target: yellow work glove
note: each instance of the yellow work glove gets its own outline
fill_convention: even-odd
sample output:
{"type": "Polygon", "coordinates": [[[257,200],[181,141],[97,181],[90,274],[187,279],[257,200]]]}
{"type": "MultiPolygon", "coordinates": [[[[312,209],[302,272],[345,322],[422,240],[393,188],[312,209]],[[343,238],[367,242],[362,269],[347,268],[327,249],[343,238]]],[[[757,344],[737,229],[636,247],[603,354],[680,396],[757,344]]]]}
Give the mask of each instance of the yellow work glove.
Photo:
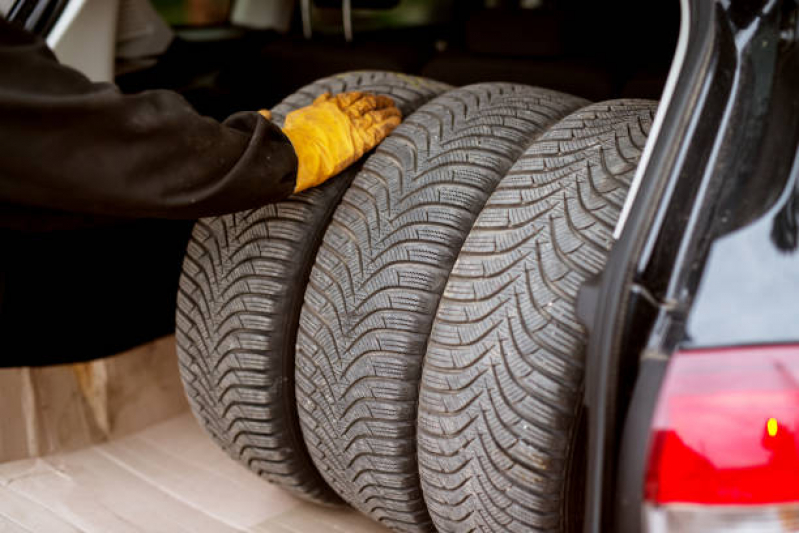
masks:
{"type": "Polygon", "coordinates": [[[350,92],[332,96],[328,92],[320,96],[311,105],[288,113],[282,130],[292,143],[298,159],[298,169],[295,193],[319,185],[329,178],[338,174],[382,141],[401,121],[401,113],[391,98],[359,92],[350,92]]]}

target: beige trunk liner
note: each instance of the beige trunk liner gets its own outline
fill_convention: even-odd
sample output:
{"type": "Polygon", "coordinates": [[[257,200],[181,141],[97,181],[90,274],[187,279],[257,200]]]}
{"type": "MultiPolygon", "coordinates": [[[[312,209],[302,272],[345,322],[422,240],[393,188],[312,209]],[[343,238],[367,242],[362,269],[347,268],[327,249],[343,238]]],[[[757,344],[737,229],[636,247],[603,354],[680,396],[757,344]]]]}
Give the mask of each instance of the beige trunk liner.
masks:
{"type": "Polygon", "coordinates": [[[0,532],[94,533],[159,532],[257,532],[262,533],[333,532],[378,533],[386,530],[350,509],[330,509],[303,502],[260,479],[229,458],[204,434],[190,414],[184,414],[129,436],[76,451],[39,458],[14,461],[0,465],[0,532]]]}
{"type": "Polygon", "coordinates": [[[349,508],[331,509],[303,502],[261,479],[223,453],[190,415],[178,376],[174,337],[166,337],[114,356],[86,363],[36,368],[0,368],[0,533],[24,532],[47,533],[122,533],[135,532],[194,533],[239,532],[280,533],[378,533],[388,531],[349,508]]]}

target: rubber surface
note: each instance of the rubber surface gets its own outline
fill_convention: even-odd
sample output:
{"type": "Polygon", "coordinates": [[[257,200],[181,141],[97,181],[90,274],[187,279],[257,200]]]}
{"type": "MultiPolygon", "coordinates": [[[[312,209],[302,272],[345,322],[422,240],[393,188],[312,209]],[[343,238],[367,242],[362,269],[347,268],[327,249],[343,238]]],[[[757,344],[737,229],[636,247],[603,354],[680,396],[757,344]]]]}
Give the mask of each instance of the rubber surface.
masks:
{"type": "Polygon", "coordinates": [[[636,168],[657,105],[651,101],[621,100],[592,105],[573,114],[554,126],[526,151],[496,188],[466,239],[448,282],[436,316],[424,364],[418,423],[419,460],[425,499],[438,531],[563,531],[569,460],[575,438],[583,378],[585,331],[576,318],[575,299],[582,282],[601,271],[612,243],[612,232],[636,168]]]}
{"type": "MultiPolygon", "coordinates": [[[[300,308],[312,261],[332,212],[357,171],[356,166],[315,189],[292,196],[288,200],[254,210],[197,221],[187,250],[178,294],[177,337],[181,373],[192,410],[207,431],[226,452],[258,474],[304,498],[326,504],[339,501],[317,472],[304,446],[298,423],[294,393],[294,348],[300,308]]],[[[288,112],[306,105],[324,91],[335,93],[356,89],[391,96],[406,115],[449,87],[445,85],[415,77],[379,72],[356,72],[323,79],[299,90],[272,110],[274,122],[281,124],[288,112]]]]}
{"type": "Polygon", "coordinates": [[[476,85],[451,91],[430,102],[408,118],[370,157],[341,202],[326,233],[313,268],[301,316],[297,345],[297,394],[302,428],[311,456],[324,477],[343,498],[368,515],[394,529],[408,531],[430,530],[431,524],[420,491],[415,444],[416,407],[422,359],[437,303],[463,239],[494,186],[537,135],[565,114],[585,103],[582,99],[531,87],[499,83],[476,85]]]}

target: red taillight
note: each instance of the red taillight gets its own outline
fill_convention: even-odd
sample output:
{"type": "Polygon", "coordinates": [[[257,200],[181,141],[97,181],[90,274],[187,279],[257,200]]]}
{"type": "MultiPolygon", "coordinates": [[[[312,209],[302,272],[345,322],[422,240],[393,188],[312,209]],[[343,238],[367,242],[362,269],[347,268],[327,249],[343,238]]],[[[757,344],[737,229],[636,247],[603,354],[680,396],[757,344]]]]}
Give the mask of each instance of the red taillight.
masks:
{"type": "Polygon", "coordinates": [[[799,346],[765,346],[684,351],[675,354],[669,364],[654,417],[651,448],[645,483],[645,499],[651,509],[674,507],[684,513],[687,506],[693,509],[746,508],[746,515],[751,516],[755,510],[752,506],[768,506],[771,513],[775,506],[791,510],[793,525],[762,529],[766,531],[793,531],[799,520],[797,512],[799,501],[799,346]]]}

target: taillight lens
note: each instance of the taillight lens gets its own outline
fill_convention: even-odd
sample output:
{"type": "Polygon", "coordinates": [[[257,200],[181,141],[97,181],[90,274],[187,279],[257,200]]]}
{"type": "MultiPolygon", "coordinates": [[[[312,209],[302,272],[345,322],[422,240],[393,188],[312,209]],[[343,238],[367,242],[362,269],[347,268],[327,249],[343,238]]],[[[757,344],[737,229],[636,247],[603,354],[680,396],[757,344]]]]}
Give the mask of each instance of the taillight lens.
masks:
{"type": "Polygon", "coordinates": [[[650,531],[755,531],[770,532],[799,531],[799,346],[782,345],[682,351],[672,356],[661,391],[653,423],[650,454],[645,483],[646,517],[650,531]]]}

